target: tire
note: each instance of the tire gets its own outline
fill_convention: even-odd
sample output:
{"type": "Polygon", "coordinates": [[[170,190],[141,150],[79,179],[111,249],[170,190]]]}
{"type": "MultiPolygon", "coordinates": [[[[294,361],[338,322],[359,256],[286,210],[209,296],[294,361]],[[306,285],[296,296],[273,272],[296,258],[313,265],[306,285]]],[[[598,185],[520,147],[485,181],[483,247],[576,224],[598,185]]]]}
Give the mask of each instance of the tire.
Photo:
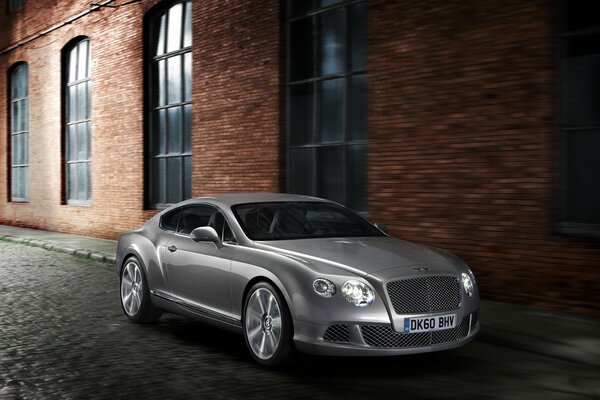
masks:
{"type": "Polygon", "coordinates": [[[126,316],[135,323],[146,323],[153,322],[159,319],[162,312],[151,304],[150,293],[144,270],[139,261],[136,257],[132,256],[124,262],[120,277],[120,296],[122,308],[126,316]]]}
{"type": "Polygon", "coordinates": [[[243,327],[245,341],[251,355],[256,362],[265,366],[274,367],[289,364],[295,358],[296,350],[293,341],[293,325],[288,307],[279,291],[272,284],[265,282],[259,282],[250,289],[244,303],[244,310],[243,327]]]}

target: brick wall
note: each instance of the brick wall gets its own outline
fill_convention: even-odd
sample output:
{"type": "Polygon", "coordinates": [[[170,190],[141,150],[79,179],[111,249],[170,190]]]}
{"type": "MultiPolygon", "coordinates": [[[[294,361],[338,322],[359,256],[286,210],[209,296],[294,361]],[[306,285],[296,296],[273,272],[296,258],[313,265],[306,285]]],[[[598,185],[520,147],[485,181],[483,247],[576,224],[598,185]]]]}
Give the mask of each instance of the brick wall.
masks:
{"type": "MultiPolygon", "coordinates": [[[[9,136],[7,106],[0,107],[0,166],[0,223],[112,238],[145,222],[155,211],[144,211],[143,140],[143,17],[158,0],[148,0],[117,8],[102,8],[52,32],[0,56],[0,104],[7,105],[8,77],[6,72],[15,62],[24,61],[29,64],[30,82],[30,171],[30,198],[28,203],[6,202],[9,197],[6,168],[10,161],[6,148],[9,136]],[[61,93],[61,49],[72,39],[82,35],[91,38],[92,120],[92,206],[71,206],[62,204],[61,139],[62,124],[61,93]]],[[[193,53],[193,196],[229,191],[279,190],[280,77],[279,8],[276,2],[258,7],[252,1],[205,1],[193,3],[194,44],[193,53]],[[255,30],[257,23],[264,25],[265,29],[255,30]]],[[[10,19],[0,41],[5,47],[89,9],[89,1],[63,2],[51,6],[42,0],[28,0],[27,5],[8,17],[0,12],[0,19],[10,19]]],[[[122,0],[109,3],[115,6],[126,2],[122,0]]]]}
{"type": "Polygon", "coordinates": [[[475,270],[484,298],[513,301],[598,315],[600,308],[600,241],[556,234],[557,146],[556,94],[557,86],[556,55],[556,14],[546,1],[457,1],[408,2],[371,1],[369,20],[369,115],[370,137],[369,201],[372,219],[388,223],[392,233],[407,239],[451,249],[465,259],[475,270]]]}

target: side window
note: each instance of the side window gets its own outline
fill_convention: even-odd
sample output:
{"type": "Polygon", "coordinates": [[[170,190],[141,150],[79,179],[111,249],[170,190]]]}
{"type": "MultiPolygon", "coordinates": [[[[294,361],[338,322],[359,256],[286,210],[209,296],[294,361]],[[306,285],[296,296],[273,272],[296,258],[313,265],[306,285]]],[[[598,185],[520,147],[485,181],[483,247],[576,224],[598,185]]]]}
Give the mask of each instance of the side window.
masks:
{"type": "Polygon", "coordinates": [[[211,217],[216,210],[214,207],[203,205],[197,205],[184,208],[182,212],[177,232],[183,234],[189,235],[195,228],[209,225],[211,217]]]}
{"type": "Polygon", "coordinates": [[[212,214],[207,225],[213,227],[223,242],[235,242],[234,236],[228,224],[223,215],[220,211],[215,210],[212,214]]]}
{"type": "Polygon", "coordinates": [[[162,216],[160,222],[160,227],[164,230],[176,232],[181,212],[181,208],[178,208],[169,212],[162,216]]]}

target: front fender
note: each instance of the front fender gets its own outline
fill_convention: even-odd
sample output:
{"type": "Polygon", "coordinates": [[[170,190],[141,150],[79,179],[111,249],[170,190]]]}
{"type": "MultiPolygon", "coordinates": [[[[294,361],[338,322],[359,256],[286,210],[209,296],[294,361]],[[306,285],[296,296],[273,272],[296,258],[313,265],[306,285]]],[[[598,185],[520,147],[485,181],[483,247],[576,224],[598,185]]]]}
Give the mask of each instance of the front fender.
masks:
{"type": "Polygon", "coordinates": [[[376,292],[375,299],[371,305],[363,308],[352,305],[341,295],[341,288],[344,282],[349,279],[357,279],[367,283],[365,279],[337,268],[326,268],[321,265],[317,266],[279,254],[256,249],[239,247],[239,258],[232,263],[231,285],[233,312],[241,320],[244,304],[244,293],[251,281],[258,279],[267,279],[273,282],[283,295],[290,311],[293,320],[326,325],[338,322],[362,321],[368,323],[390,323],[389,315],[386,308],[382,294],[376,292]],[[319,296],[313,289],[313,281],[318,278],[324,278],[330,280],[336,285],[337,293],[329,299],[319,296]]]}

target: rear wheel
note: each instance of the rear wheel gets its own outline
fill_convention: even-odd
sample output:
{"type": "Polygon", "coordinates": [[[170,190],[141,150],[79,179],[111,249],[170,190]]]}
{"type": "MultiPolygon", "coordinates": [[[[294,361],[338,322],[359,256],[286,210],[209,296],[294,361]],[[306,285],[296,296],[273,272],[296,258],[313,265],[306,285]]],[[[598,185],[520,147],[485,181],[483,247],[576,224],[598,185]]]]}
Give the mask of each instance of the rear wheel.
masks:
{"type": "Polygon", "coordinates": [[[125,262],[121,273],[120,286],[120,293],[122,308],[128,318],[133,321],[139,323],[144,323],[156,321],[161,316],[161,311],[152,305],[150,297],[149,289],[143,268],[136,257],[130,257],[125,262]]]}
{"type": "Polygon", "coordinates": [[[295,352],[293,341],[293,328],[290,313],[284,299],[272,285],[266,282],[256,283],[250,290],[245,303],[244,316],[244,334],[247,345],[253,358],[260,364],[268,366],[278,366],[290,362],[295,352]]]}

